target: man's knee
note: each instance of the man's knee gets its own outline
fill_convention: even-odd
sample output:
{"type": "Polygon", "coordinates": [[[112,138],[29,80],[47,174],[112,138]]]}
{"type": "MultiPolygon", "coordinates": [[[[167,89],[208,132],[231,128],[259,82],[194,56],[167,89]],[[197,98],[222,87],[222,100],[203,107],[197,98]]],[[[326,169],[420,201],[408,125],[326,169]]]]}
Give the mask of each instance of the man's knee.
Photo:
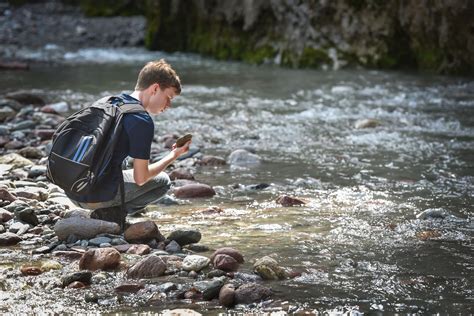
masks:
{"type": "Polygon", "coordinates": [[[163,172],[161,172],[156,176],[154,177],[152,181],[153,181],[158,189],[162,189],[168,191],[171,187],[171,181],[167,173],[163,172]]]}

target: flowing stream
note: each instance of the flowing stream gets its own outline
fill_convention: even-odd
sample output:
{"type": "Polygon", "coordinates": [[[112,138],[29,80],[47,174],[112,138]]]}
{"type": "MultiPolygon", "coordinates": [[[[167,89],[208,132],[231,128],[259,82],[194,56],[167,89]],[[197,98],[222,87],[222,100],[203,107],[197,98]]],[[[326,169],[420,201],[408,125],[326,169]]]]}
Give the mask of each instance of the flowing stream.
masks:
{"type": "MultiPolygon", "coordinates": [[[[239,249],[247,258],[242,271],[251,271],[253,262],[264,255],[271,255],[282,266],[301,272],[301,276],[289,280],[266,282],[275,292],[274,299],[291,306],[290,311],[301,309],[333,312],[474,313],[474,276],[472,207],[474,198],[474,81],[468,79],[408,73],[362,70],[332,71],[298,70],[215,61],[192,55],[152,53],[137,49],[117,50],[87,49],[76,52],[57,53],[62,62],[52,65],[41,63],[29,71],[1,72],[0,77],[1,92],[23,89],[39,89],[48,93],[55,101],[67,100],[74,108],[105,94],[132,90],[139,68],[148,60],[164,57],[173,65],[182,79],[183,91],[168,111],[156,117],[155,135],[194,133],[193,145],[205,154],[227,157],[234,149],[245,148],[254,150],[262,159],[261,165],[245,167],[194,167],[196,180],[213,186],[218,193],[214,198],[185,201],[179,206],[152,206],[144,216],[155,220],[164,234],[178,227],[194,227],[204,235],[201,243],[214,248],[229,246],[239,249]],[[283,207],[274,201],[281,194],[296,196],[309,202],[304,206],[283,207]],[[441,209],[446,216],[421,218],[415,216],[428,209],[441,209]],[[206,214],[198,211],[212,205],[223,208],[222,214],[206,214]],[[362,119],[377,120],[373,128],[355,128],[362,119]],[[256,190],[251,185],[269,183],[266,189],[256,190]]],[[[52,53],[26,52],[32,59],[47,60],[52,53]]],[[[163,306],[139,307],[143,311],[159,311],[163,306]]],[[[221,311],[209,306],[196,306],[198,310],[221,311]]]]}

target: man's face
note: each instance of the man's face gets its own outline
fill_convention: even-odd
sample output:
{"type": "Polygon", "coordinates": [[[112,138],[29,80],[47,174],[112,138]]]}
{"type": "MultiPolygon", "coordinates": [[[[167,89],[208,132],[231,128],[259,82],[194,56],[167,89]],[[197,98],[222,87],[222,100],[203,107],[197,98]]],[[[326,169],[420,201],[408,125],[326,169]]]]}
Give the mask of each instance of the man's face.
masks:
{"type": "Polygon", "coordinates": [[[171,87],[161,90],[160,86],[157,83],[153,89],[153,93],[149,100],[149,105],[147,109],[149,113],[154,114],[158,114],[164,112],[171,104],[172,99],[176,96],[175,89],[171,87]]]}

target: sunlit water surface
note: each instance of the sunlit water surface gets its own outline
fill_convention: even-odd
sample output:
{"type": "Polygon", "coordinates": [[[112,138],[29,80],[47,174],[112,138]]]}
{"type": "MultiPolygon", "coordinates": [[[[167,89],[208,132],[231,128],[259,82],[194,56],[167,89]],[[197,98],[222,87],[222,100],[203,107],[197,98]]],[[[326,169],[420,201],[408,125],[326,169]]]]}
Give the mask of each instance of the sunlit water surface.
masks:
{"type": "MultiPolygon", "coordinates": [[[[156,135],[194,133],[193,143],[202,153],[227,157],[233,150],[241,148],[253,149],[262,159],[261,165],[245,168],[225,167],[193,167],[198,181],[212,185],[218,193],[214,198],[185,201],[181,206],[151,206],[145,216],[154,219],[165,234],[175,228],[192,227],[201,230],[203,237],[201,243],[211,247],[232,246],[242,251],[247,261],[241,270],[251,271],[254,260],[268,254],[283,266],[302,272],[301,276],[290,280],[267,283],[274,289],[276,298],[307,310],[357,310],[361,311],[473,313],[473,291],[472,206],[474,199],[474,82],[468,79],[404,73],[362,70],[340,71],[293,70],[268,66],[251,66],[238,63],[218,62],[192,55],[152,53],[139,50],[113,50],[91,49],[65,53],[54,49],[55,55],[50,52],[22,52],[33,59],[46,60],[52,57],[62,60],[60,64],[35,66],[28,72],[2,72],[0,78],[1,92],[23,88],[47,91],[56,100],[66,100],[75,108],[102,95],[132,90],[137,73],[145,61],[165,57],[176,69],[182,79],[183,91],[169,110],[156,118],[156,135]],[[304,207],[282,207],[273,201],[281,194],[293,195],[309,201],[304,207]],[[429,208],[442,208],[451,215],[444,218],[417,219],[415,215],[429,208]],[[381,124],[373,128],[356,129],[355,124],[360,119],[375,119],[381,124]],[[212,205],[220,206],[225,212],[211,216],[199,211],[212,205]],[[244,185],[270,183],[265,190],[246,189],[244,185]],[[420,237],[423,231],[436,231],[436,237],[426,240],[420,237]],[[239,190],[233,184],[242,184],[239,190]]],[[[142,309],[146,311],[159,311],[163,306],[142,309]]]]}

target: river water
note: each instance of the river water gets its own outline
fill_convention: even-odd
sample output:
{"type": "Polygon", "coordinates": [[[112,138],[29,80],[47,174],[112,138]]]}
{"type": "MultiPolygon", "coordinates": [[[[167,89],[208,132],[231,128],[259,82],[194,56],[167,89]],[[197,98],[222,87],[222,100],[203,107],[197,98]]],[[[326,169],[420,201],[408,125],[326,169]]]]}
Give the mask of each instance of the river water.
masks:
{"type": "MultiPolygon", "coordinates": [[[[193,144],[205,154],[227,157],[234,149],[245,148],[254,150],[263,160],[260,165],[243,168],[229,167],[195,167],[196,180],[212,185],[218,193],[214,198],[185,201],[179,206],[152,206],[144,216],[154,219],[164,233],[180,227],[191,227],[201,230],[203,238],[200,242],[213,248],[229,246],[239,249],[247,258],[242,271],[251,271],[253,261],[265,255],[270,255],[285,267],[302,272],[301,276],[290,280],[266,282],[275,292],[275,299],[291,306],[290,311],[301,309],[328,312],[474,313],[472,205],[474,201],[474,84],[471,79],[409,73],[362,70],[321,71],[287,69],[270,66],[252,66],[231,62],[219,62],[193,55],[152,53],[137,49],[117,50],[90,49],[63,53],[54,47],[42,52],[23,52],[31,58],[40,60],[61,59],[59,64],[33,66],[30,71],[2,72],[0,78],[1,92],[24,88],[45,90],[55,101],[67,100],[74,108],[105,94],[131,90],[142,63],[165,56],[182,78],[183,91],[168,111],[157,117],[155,130],[158,138],[169,133],[194,133],[193,144]],[[280,194],[292,195],[309,201],[306,206],[285,208],[274,202],[280,194]],[[428,209],[441,209],[445,218],[418,219],[416,215],[428,209]],[[355,128],[356,122],[363,119],[375,119],[380,124],[373,128],[355,128]],[[225,212],[206,216],[198,210],[212,205],[220,206],[225,212]],[[268,183],[267,189],[253,190],[249,185],[268,183]]],[[[165,307],[142,307],[142,311],[158,311],[165,307]]],[[[202,312],[211,307],[203,305],[196,308],[202,312]]]]}

